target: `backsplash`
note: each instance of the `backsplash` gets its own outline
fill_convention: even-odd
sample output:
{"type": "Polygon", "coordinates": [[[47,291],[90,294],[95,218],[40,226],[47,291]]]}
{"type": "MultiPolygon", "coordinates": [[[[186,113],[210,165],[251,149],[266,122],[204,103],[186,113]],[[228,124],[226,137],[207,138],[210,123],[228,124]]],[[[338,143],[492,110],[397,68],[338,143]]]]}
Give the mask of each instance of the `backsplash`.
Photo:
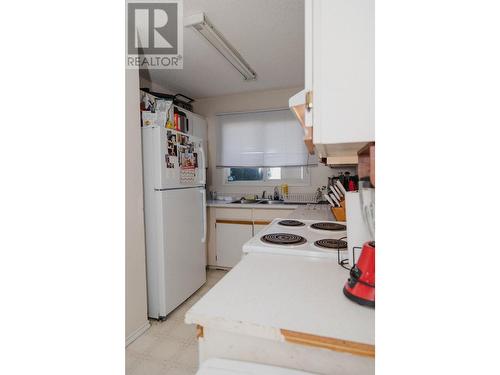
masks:
{"type": "MultiPolygon", "coordinates": [[[[337,176],[341,173],[348,172],[354,176],[357,172],[356,167],[351,167],[333,168],[321,165],[313,168],[315,173],[311,173],[311,184],[306,186],[298,186],[288,185],[289,194],[312,194],[316,192],[317,188],[327,185],[328,181],[328,177],[337,176]]],[[[233,185],[220,183],[208,186],[209,192],[216,192],[219,197],[230,197],[236,199],[238,199],[247,195],[258,195],[259,199],[261,197],[264,190],[266,197],[273,194],[275,185],[279,188],[281,184],[257,185],[249,185],[237,184],[233,185]]],[[[210,198],[213,197],[209,193],[210,198]]]]}

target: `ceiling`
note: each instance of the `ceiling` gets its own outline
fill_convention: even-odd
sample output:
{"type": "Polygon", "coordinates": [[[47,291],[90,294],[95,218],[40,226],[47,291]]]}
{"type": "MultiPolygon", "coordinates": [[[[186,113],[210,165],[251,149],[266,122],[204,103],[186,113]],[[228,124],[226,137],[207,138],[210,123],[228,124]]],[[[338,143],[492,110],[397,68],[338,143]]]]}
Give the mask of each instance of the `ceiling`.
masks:
{"type": "Polygon", "coordinates": [[[170,90],[183,93],[196,99],[208,97],[255,91],[304,86],[304,0],[184,0],[184,17],[203,12],[219,32],[236,48],[257,74],[257,81],[244,81],[243,77],[199,34],[191,28],[184,28],[184,64],[182,70],[150,70],[149,75],[152,82],[170,90]]]}

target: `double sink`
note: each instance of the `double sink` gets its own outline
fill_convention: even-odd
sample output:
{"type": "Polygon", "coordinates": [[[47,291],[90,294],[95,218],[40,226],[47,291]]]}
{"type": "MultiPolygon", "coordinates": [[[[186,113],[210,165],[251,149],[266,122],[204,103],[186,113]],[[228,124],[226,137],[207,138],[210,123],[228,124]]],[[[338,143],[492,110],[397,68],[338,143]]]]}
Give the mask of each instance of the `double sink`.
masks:
{"type": "Polygon", "coordinates": [[[260,199],[252,200],[247,200],[242,198],[231,202],[229,203],[233,204],[270,204],[268,205],[277,204],[288,204],[283,201],[279,200],[260,199]]]}

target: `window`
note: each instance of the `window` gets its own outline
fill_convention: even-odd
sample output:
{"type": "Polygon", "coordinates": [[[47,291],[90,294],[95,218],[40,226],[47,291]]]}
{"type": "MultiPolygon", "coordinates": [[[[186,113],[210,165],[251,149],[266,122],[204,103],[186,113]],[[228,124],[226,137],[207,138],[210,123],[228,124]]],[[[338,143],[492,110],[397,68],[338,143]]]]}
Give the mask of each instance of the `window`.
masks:
{"type": "Polygon", "coordinates": [[[304,167],[263,167],[259,168],[245,167],[239,168],[224,168],[224,184],[265,185],[274,185],[282,183],[285,183],[293,185],[308,185],[310,180],[308,170],[304,167]]]}
{"type": "Polygon", "coordinates": [[[223,170],[223,184],[230,184],[273,186],[285,183],[291,185],[309,185],[310,181],[309,170],[310,165],[317,165],[317,158],[309,155],[303,141],[303,131],[289,109],[242,113],[234,113],[218,114],[217,139],[217,157],[216,166],[223,170]]]}
{"type": "Polygon", "coordinates": [[[227,182],[246,181],[264,181],[264,168],[227,168],[227,182]]]}
{"type": "MultiPolygon", "coordinates": [[[[255,176],[260,175],[256,170],[263,168],[299,167],[317,164],[317,159],[312,157],[308,153],[303,140],[304,136],[303,130],[289,109],[283,110],[274,110],[246,113],[218,114],[217,139],[217,157],[216,166],[220,168],[249,168],[254,170],[255,176]]],[[[273,178],[279,177],[280,169],[275,169],[271,171],[273,178]]]]}

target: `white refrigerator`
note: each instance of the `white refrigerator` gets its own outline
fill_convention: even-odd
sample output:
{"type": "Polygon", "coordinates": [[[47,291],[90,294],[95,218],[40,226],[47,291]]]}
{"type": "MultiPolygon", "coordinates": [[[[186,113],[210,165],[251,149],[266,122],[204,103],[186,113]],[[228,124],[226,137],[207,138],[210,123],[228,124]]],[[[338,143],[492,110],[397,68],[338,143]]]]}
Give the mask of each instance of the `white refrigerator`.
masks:
{"type": "Polygon", "coordinates": [[[205,185],[206,181],[205,158],[202,139],[158,126],[142,127],[145,220],[148,299],[148,316],[157,319],[163,319],[206,282],[206,237],[207,230],[205,185]]]}

